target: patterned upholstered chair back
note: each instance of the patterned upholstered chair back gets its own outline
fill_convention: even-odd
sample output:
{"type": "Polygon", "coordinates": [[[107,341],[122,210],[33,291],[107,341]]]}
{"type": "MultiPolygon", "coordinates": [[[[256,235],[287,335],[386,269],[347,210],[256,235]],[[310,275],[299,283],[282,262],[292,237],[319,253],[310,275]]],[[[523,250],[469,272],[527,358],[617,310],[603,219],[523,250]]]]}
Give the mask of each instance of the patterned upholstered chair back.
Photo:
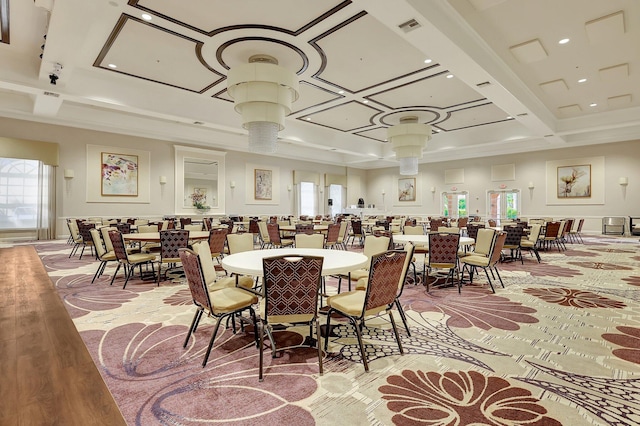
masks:
{"type": "Polygon", "coordinates": [[[327,243],[330,244],[336,244],[340,235],[341,228],[341,224],[335,223],[337,224],[330,224],[328,225],[327,236],[327,243]]]}
{"type": "Polygon", "coordinates": [[[212,227],[212,223],[211,218],[205,218],[207,217],[203,218],[203,222],[204,228],[206,231],[210,231],[212,227]]]}
{"type": "Polygon", "coordinates": [[[438,229],[439,227],[443,226],[443,220],[441,219],[431,219],[430,221],[430,225],[429,229],[434,231],[438,229]]]}
{"type": "Polygon", "coordinates": [[[483,224],[468,224],[467,227],[467,233],[468,237],[472,238],[475,240],[477,238],[478,230],[485,227],[484,226],[483,224]]]}
{"type": "Polygon", "coordinates": [[[260,232],[259,228],[258,221],[257,219],[250,219],[249,226],[249,232],[253,234],[259,234],[260,232]]]}
{"type": "Polygon", "coordinates": [[[560,227],[560,222],[547,222],[546,225],[545,233],[545,237],[550,238],[556,238],[558,234],[560,227]]]}
{"type": "Polygon", "coordinates": [[[126,223],[122,222],[118,222],[120,223],[116,223],[116,226],[117,230],[124,234],[132,233],[131,232],[131,224],[127,222],[126,223]]]}
{"type": "Polygon", "coordinates": [[[188,225],[192,223],[192,219],[190,218],[180,218],[180,224],[183,229],[185,225],[188,225]]]}
{"type": "Polygon", "coordinates": [[[78,226],[79,233],[83,240],[84,244],[88,244],[93,245],[93,241],[91,235],[90,230],[95,228],[95,223],[84,223],[80,222],[78,226]]]}
{"type": "Polygon", "coordinates": [[[504,245],[509,248],[513,247],[517,247],[520,245],[522,234],[522,228],[515,225],[510,226],[506,226],[502,228],[506,233],[506,237],[504,245]]]}
{"type": "Polygon", "coordinates": [[[212,256],[219,256],[224,253],[224,248],[228,231],[228,229],[224,228],[220,228],[218,229],[211,229],[209,232],[209,237],[208,241],[210,250],[212,256]]]}
{"type": "Polygon", "coordinates": [[[307,321],[316,316],[318,296],[318,291],[321,281],[321,274],[323,263],[323,257],[309,256],[299,256],[285,255],[283,256],[271,257],[263,259],[265,295],[265,320],[269,322],[269,317],[273,317],[273,320],[281,321],[283,316],[309,316],[305,319],[299,317],[299,321],[307,321]]]}
{"type": "Polygon", "coordinates": [[[122,234],[119,230],[111,230],[108,234],[116,257],[119,262],[128,262],[128,257],[125,244],[123,239],[122,234]]]}
{"type": "Polygon", "coordinates": [[[296,224],[295,227],[296,231],[294,232],[298,233],[302,233],[307,234],[309,235],[314,233],[314,225],[312,224],[296,224]]]}
{"type": "Polygon", "coordinates": [[[207,310],[211,313],[212,309],[211,300],[205,282],[199,257],[193,250],[182,248],[178,250],[180,260],[182,264],[192,297],[194,304],[199,307],[207,310]]]}
{"type": "Polygon", "coordinates": [[[439,265],[455,265],[457,262],[457,256],[460,236],[459,234],[445,233],[433,233],[429,235],[429,265],[434,265],[439,268],[439,265]]]}
{"type": "Polygon", "coordinates": [[[403,274],[406,259],[408,252],[401,250],[391,250],[372,256],[369,271],[369,276],[364,305],[363,315],[368,311],[383,307],[387,307],[394,303],[398,290],[399,283],[403,274]]]}
{"type": "Polygon", "coordinates": [[[469,218],[467,217],[461,217],[463,218],[459,218],[457,224],[458,228],[463,228],[467,226],[469,218]]]}
{"type": "Polygon", "coordinates": [[[160,252],[162,260],[171,259],[179,259],[179,248],[187,248],[189,239],[189,230],[166,230],[164,231],[160,231],[160,242],[161,248],[160,252]]]}
{"type": "Polygon", "coordinates": [[[276,223],[269,223],[268,225],[267,223],[267,228],[268,234],[271,244],[278,246],[281,244],[280,232],[279,225],[276,223]]]}

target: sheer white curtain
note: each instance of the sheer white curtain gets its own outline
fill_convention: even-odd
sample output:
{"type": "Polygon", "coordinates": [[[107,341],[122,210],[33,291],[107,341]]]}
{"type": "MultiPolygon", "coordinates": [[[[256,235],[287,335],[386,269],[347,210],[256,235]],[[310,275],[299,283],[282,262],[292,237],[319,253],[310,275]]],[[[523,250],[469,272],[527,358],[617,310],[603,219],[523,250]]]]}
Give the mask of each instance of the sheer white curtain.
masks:
{"type": "Polygon", "coordinates": [[[56,235],[56,195],[56,167],[44,164],[39,161],[38,174],[38,194],[36,231],[38,240],[46,240],[55,239],[56,235]]]}

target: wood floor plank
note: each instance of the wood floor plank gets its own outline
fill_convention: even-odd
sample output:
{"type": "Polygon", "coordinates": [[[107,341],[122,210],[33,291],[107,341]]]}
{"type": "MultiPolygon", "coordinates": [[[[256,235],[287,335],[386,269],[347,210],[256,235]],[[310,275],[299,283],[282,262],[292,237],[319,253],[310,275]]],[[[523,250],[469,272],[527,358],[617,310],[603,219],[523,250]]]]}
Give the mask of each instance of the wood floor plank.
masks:
{"type": "Polygon", "coordinates": [[[0,249],[0,286],[2,290],[0,324],[0,375],[2,382],[0,389],[0,425],[126,425],[122,415],[100,374],[44,268],[33,246],[17,246],[9,249],[0,249]]]}

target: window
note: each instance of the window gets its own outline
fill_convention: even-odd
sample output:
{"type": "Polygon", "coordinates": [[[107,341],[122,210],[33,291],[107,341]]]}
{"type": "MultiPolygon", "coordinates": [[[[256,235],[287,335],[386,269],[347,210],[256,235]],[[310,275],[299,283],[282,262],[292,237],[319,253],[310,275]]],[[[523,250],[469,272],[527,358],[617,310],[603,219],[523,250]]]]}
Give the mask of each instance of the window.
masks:
{"type": "Polygon", "coordinates": [[[332,184],[329,187],[329,200],[331,200],[331,205],[329,205],[329,212],[332,218],[334,217],[342,212],[343,202],[343,194],[344,188],[342,185],[332,184]]]}
{"type": "MultiPolygon", "coordinates": [[[[48,194],[41,194],[39,190],[39,161],[31,160],[4,158],[0,158],[0,229],[37,229],[39,199],[48,199],[48,194]]],[[[48,184],[41,187],[47,188],[48,184]]],[[[47,214],[45,209],[42,214],[47,214]]]]}
{"type": "Polygon", "coordinates": [[[316,208],[316,197],[315,184],[311,182],[300,182],[300,215],[315,216],[316,208]]]}
{"type": "Polygon", "coordinates": [[[488,191],[487,194],[488,217],[500,220],[513,220],[518,217],[520,208],[520,190],[515,190],[493,191],[488,191]]]}
{"type": "Polygon", "coordinates": [[[459,217],[468,217],[467,200],[468,193],[463,191],[464,192],[442,192],[442,207],[443,205],[442,213],[444,217],[458,218],[459,217]]]}

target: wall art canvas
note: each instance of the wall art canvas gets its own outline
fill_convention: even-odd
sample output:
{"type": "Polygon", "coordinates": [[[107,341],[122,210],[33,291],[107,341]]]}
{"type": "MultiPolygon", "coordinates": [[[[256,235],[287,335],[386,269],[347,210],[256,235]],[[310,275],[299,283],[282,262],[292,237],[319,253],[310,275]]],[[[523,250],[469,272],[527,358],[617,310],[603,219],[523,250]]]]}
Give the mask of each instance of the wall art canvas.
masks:
{"type": "Polygon", "coordinates": [[[587,165],[583,165],[561,166],[557,167],[557,198],[591,198],[591,164],[587,165]]]}
{"type": "Polygon", "coordinates": [[[398,201],[416,201],[416,178],[399,178],[398,181],[398,201]]]}
{"type": "Polygon", "coordinates": [[[101,152],[101,195],[106,196],[125,196],[138,197],[138,156],[105,152],[101,152]]]}
{"type": "Polygon", "coordinates": [[[255,200],[271,200],[273,196],[273,179],[272,170],[262,169],[255,169],[255,200]]]}

